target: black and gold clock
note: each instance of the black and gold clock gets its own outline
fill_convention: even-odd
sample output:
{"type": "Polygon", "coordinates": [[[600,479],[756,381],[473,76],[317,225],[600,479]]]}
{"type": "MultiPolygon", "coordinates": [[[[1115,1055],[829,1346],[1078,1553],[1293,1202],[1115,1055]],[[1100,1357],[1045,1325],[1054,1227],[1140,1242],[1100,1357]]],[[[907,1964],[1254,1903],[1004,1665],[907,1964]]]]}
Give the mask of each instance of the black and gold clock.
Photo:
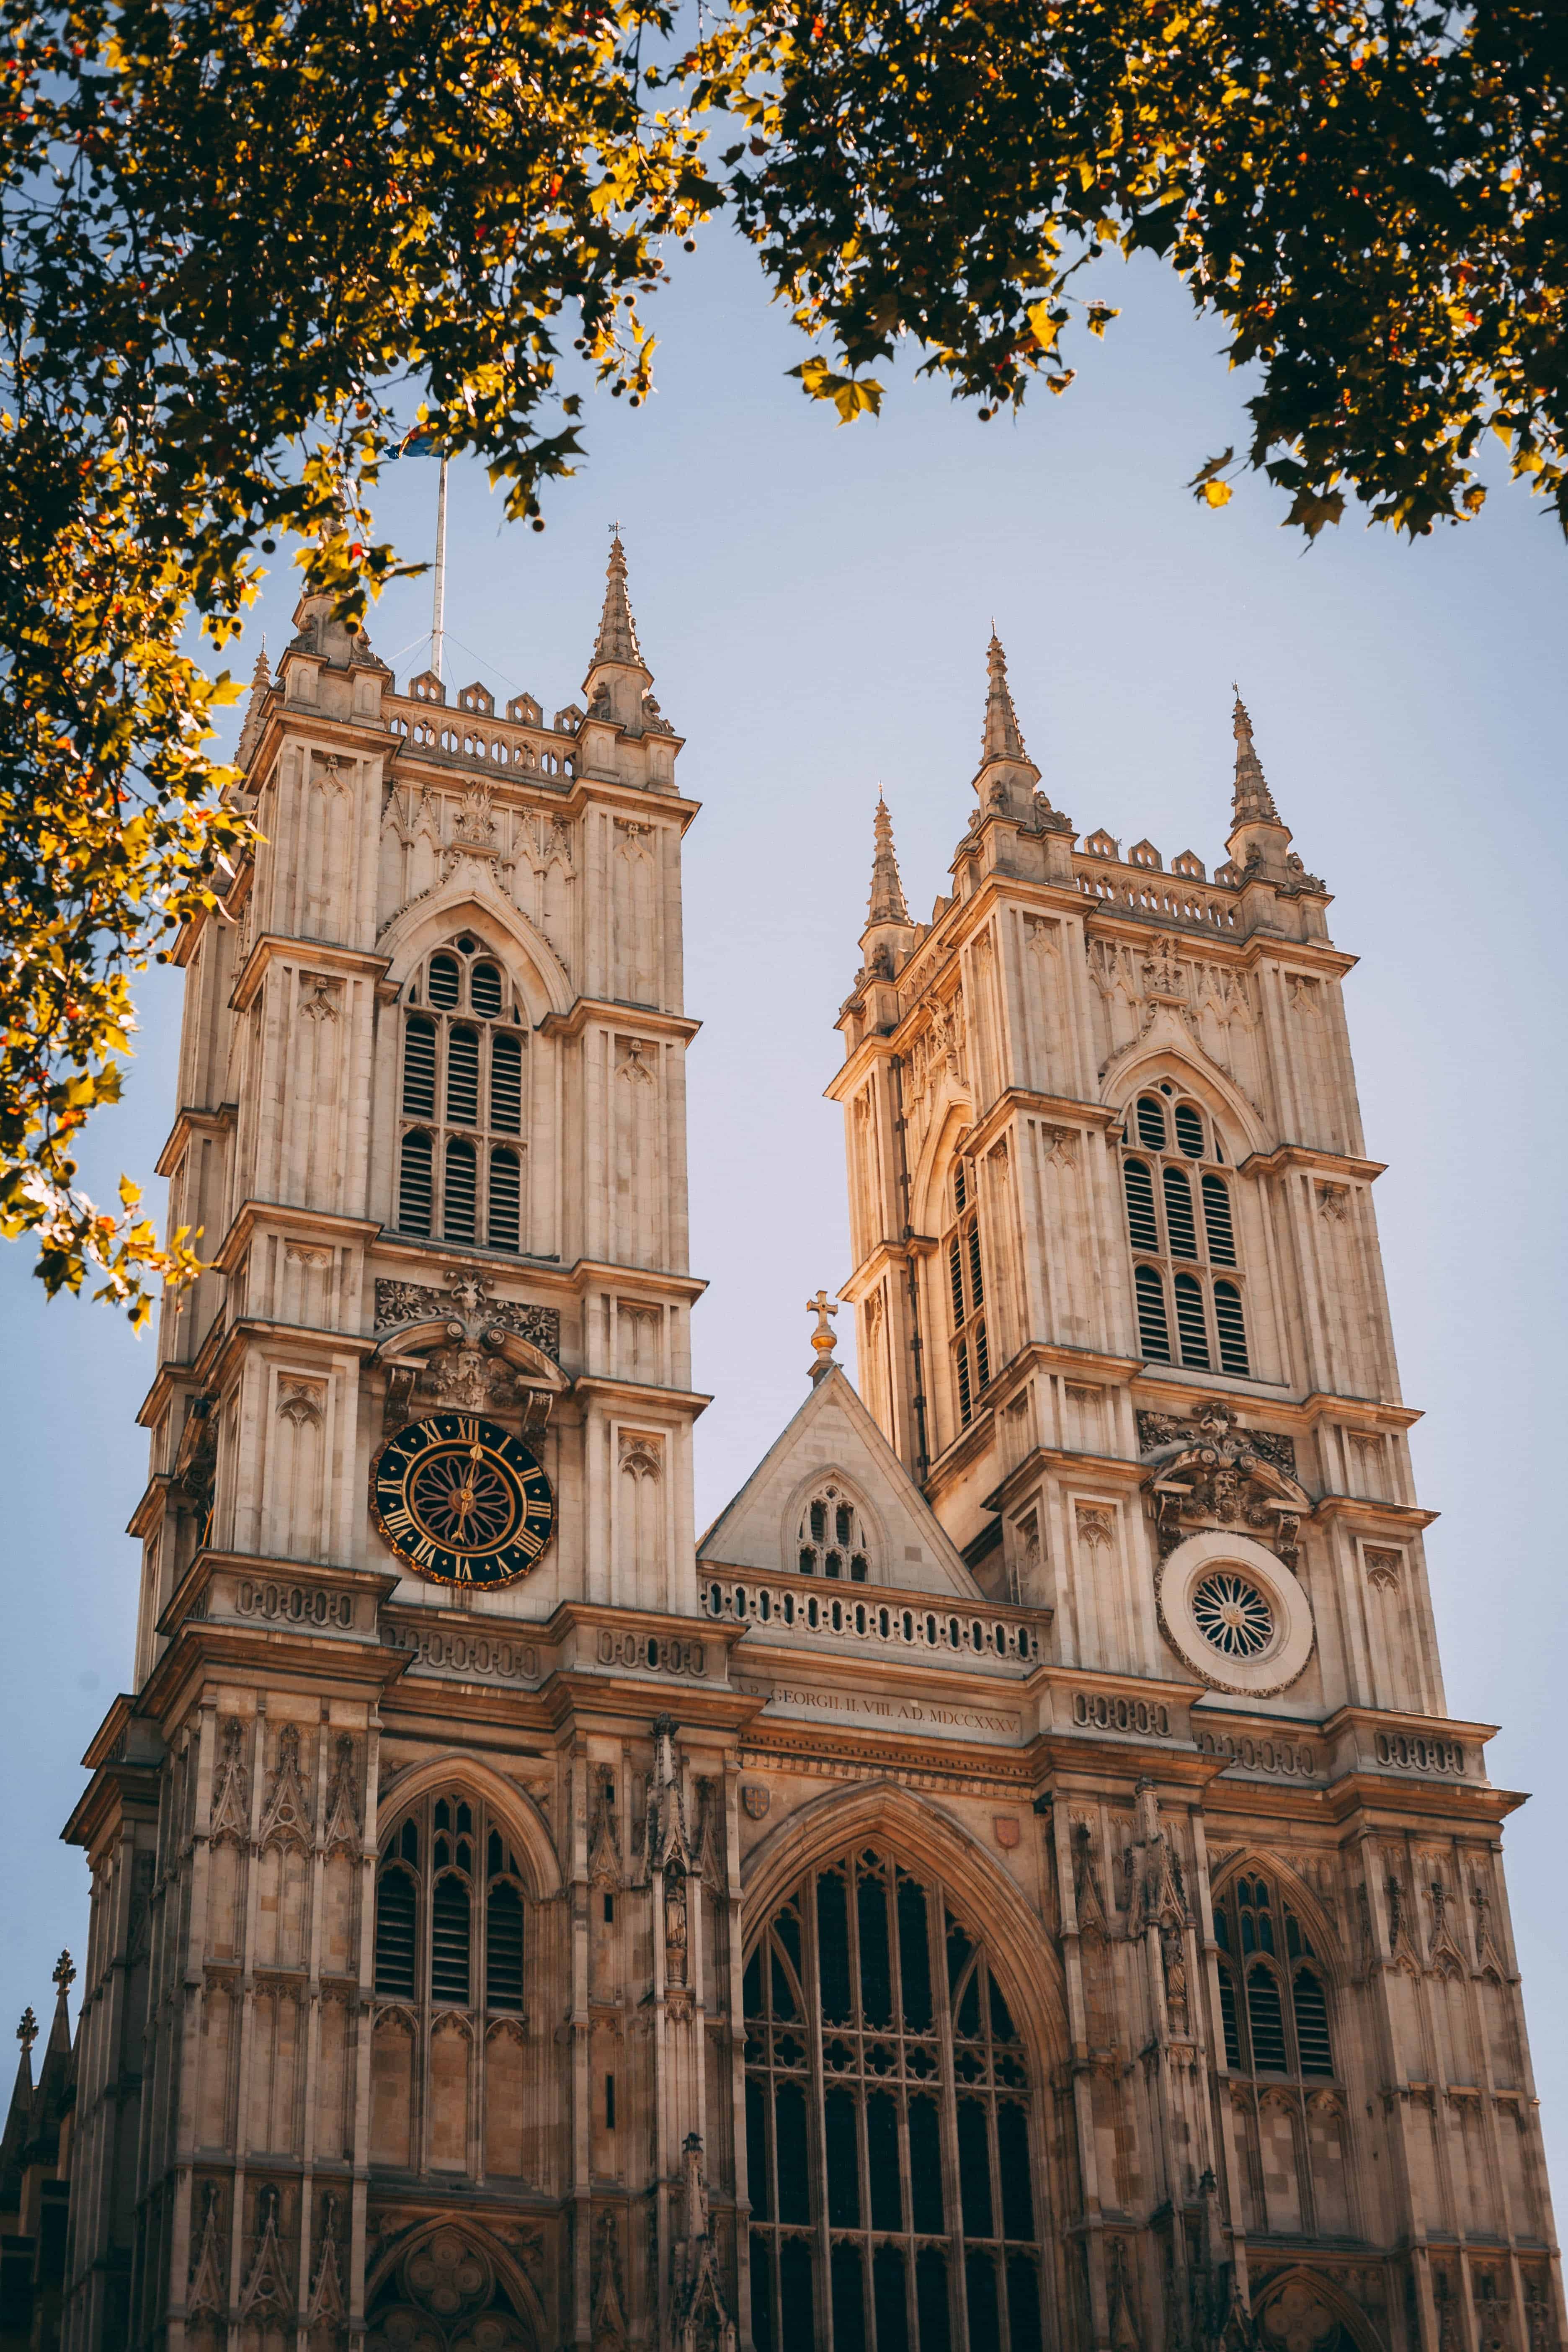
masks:
{"type": "Polygon", "coordinates": [[[413,1422],[383,1444],[371,1467],[371,1499],[374,1519],[390,1548],[407,1564],[431,1580],[487,1588],[510,1582],[531,1571],[552,1538],[555,1512],[554,1496],[544,1469],[528,1447],[494,1422],[452,1412],[413,1422]]]}

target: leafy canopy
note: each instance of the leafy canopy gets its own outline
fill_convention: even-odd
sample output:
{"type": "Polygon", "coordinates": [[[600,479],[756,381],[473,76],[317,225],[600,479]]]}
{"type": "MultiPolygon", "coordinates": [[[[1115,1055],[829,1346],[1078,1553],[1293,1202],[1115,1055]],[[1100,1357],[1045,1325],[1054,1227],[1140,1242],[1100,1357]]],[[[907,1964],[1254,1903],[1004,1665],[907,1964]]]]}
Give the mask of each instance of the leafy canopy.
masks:
{"type": "Polygon", "coordinates": [[[1090,273],[1106,252],[1163,254],[1256,375],[1249,443],[1199,467],[1194,495],[1223,506],[1240,467],[1258,468],[1289,497],[1285,520],[1313,537],[1353,499],[1412,535],[1478,510],[1477,447],[1489,425],[1564,520],[1564,132],[1568,16],[1553,0],[1497,0],[1464,12],[1378,0],[728,0],[684,55],[661,0],[0,0],[0,1232],[34,1234],[50,1291],[97,1275],[140,1321],[155,1281],[190,1278],[193,1235],[160,1249],[129,1185],[115,1216],[77,1190],[73,1141],[90,1108],[117,1093],[134,971],[225,893],[250,840],[234,775],[208,754],[214,708],[234,693],[184,651],[193,617],[219,647],[233,635],[280,538],[300,540],[305,580],[353,622],[400,564],[369,512],[377,474],[415,404],[439,448],[482,457],[514,517],[542,528],[541,489],[577,456],[582,382],[640,402],[654,349],[638,303],[700,221],[727,206],[813,346],[795,374],[847,422],[880,405],[875,366],[908,339],[982,417],[1074,380],[1075,337],[1114,320],[1090,273]]]}

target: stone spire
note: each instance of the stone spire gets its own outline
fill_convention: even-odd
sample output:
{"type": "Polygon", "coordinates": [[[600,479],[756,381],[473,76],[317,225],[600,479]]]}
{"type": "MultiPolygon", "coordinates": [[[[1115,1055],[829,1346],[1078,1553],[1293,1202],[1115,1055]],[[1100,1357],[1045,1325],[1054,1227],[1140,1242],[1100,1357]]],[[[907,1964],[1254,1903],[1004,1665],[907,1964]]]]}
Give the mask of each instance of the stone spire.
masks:
{"type": "Polygon", "coordinates": [[[1254,822],[1279,823],[1278,812],[1255,749],[1249,715],[1237,688],[1235,693],[1233,729],[1237,746],[1233,808],[1233,825],[1254,822]]]}
{"type": "Polygon", "coordinates": [[[987,651],[988,685],[983,734],[981,762],[973,782],[979,803],[978,819],[999,815],[1026,825],[1034,824],[1036,787],[1039,784],[1039,771],[1027,756],[1007,680],[1005,656],[994,626],[987,651]]]}
{"type": "Polygon", "coordinates": [[[623,544],[616,527],[612,544],[605,600],[591,668],[610,663],[645,668],[627,593],[627,570],[623,544]]]}
{"type": "Polygon", "coordinates": [[[895,851],[891,819],[883,796],[879,791],[874,819],[875,853],[868,918],[868,927],[886,922],[908,924],[910,920],[895,851]]]}
{"type": "Polygon", "coordinates": [[[236,762],[241,769],[247,766],[260,732],[263,711],[271,686],[271,675],[264,639],[257,658],[244,720],[236,756],[236,762]]]}
{"type": "Polygon", "coordinates": [[[1008,685],[1005,655],[994,625],[987,651],[988,689],[983,734],[982,766],[999,757],[1024,762],[1027,758],[1008,685]]]}
{"type": "Polygon", "coordinates": [[[1287,859],[1292,835],[1279,815],[1253,742],[1251,720],[1236,688],[1232,726],[1237,744],[1232,824],[1226,846],[1231,862],[1246,877],[1281,884],[1300,869],[1300,859],[1287,859]]]}

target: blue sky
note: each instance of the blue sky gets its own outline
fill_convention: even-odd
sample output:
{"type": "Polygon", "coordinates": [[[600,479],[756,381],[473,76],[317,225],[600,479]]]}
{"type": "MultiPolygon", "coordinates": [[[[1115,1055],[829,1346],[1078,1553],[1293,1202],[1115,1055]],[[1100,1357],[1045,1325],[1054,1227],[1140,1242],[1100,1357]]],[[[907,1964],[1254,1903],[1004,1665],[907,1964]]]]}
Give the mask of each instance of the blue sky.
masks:
{"type": "MultiPolygon", "coordinates": [[[[1535,1797],[1505,1832],[1512,1901],[1550,2145],[1568,2154],[1568,1893],[1558,1864],[1568,1752],[1555,1713],[1568,1673],[1568,1602],[1560,1562],[1565,1279],[1562,1005],[1568,971],[1563,767],[1568,551],[1544,510],[1500,481],[1479,521],[1414,547],[1352,522],[1305,551],[1274,493],[1247,482],[1222,513],[1197,509],[1184,486],[1204,458],[1243,436],[1243,385],[1153,261],[1122,273],[1123,313],[1068,394],[989,425],[903,374],[880,421],[841,430],[784,375],[801,352],[743,248],[716,231],[660,303],[659,393],[641,414],[595,400],[582,472],[549,495],[544,535],[506,527],[479,467],[453,472],[447,677],[534,692],[548,710],[576,698],[593,641],[611,519],[622,521],[641,637],[665,712],[689,740],[680,775],[706,807],[687,840],[688,1004],[705,1024],[689,1058],[693,1266],[711,1286],[696,1316],[697,1381],[715,1397],[699,1429],[699,1524],[720,1508],[801,1400],[809,1352],[805,1297],[847,1273],[838,1113],[821,1098],[840,1049],[832,1024],[857,963],[878,786],[887,791],[910,905],[928,913],[970,809],[992,616],[1006,645],[1021,725],[1052,797],[1079,825],[1219,862],[1228,808],[1231,679],[1247,698],[1265,769],[1304,860],[1332,889],[1331,935],[1363,961],[1346,986],[1369,1151],[1390,1165],[1376,1192],[1406,1401],[1423,1410],[1415,1448],[1452,1712],[1504,1727],[1489,1752],[1494,1780],[1535,1797]]],[[[106,1309],[46,1301],[18,1250],[0,1253],[10,1637],[0,1769],[11,1791],[0,1927],[0,2019],[45,2003],[55,1954],[85,1941],[85,1873],[57,1834],[81,1784],[79,1757],[129,1668],[137,1560],[121,1529],[144,1482],[145,1440],[133,1420],[154,1360],[106,1309]]],[[[147,1179],[172,1116],[177,989],[152,974],[127,1101],[100,1121],[85,1160],[103,1192],[122,1166],[147,1179]]],[[[372,616],[373,642],[403,679],[424,660],[429,583],[393,590],[372,616]]],[[[414,460],[388,475],[381,519],[409,553],[430,551],[436,468],[414,460]]],[[[260,628],[282,644],[294,593],[283,569],[233,666],[247,675],[260,628]]]]}

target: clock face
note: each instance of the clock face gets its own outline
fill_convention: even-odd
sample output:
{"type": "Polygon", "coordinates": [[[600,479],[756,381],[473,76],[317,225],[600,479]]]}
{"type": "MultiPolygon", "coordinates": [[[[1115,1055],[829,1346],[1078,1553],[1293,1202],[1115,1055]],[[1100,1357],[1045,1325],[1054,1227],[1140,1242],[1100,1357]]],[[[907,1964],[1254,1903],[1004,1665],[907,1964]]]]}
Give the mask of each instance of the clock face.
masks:
{"type": "Polygon", "coordinates": [[[491,1420],[445,1412],[411,1423],[383,1445],[372,1466],[372,1507],[377,1525],[393,1551],[422,1575],[449,1584],[496,1586],[514,1581],[533,1569],[552,1538],[555,1509],[553,1493],[543,1468],[529,1448],[491,1420]]]}

